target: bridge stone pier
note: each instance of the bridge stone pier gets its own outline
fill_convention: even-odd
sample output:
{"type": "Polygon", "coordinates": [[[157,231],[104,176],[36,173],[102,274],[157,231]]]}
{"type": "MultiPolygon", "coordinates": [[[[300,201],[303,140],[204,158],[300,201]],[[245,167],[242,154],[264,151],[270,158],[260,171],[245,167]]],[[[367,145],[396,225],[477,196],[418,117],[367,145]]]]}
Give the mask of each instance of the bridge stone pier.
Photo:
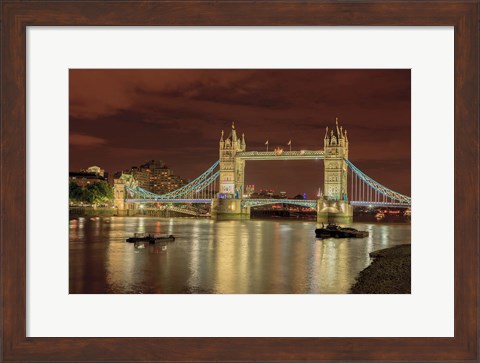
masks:
{"type": "Polygon", "coordinates": [[[347,223],[353,221],[353,206],[347,201],[330,201],[326,199],[321,198],[317,200],[317,222],[323,222],[327,223],[330,222],[347,223]]]}
{"type": "Polygon", "coordinates": [[[212,205],[211,214],[213,218],[220,219],[250,219],[250,207],[243,207],[240,199],[222,199],[216,198],[212,200],[212,205]]]}

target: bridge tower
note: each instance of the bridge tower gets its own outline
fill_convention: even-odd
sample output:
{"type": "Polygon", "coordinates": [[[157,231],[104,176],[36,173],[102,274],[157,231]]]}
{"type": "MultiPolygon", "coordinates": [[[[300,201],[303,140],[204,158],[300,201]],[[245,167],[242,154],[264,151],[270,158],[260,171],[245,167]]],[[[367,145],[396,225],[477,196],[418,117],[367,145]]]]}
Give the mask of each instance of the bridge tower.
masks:
{"type": "Polygon", "coordinates": [[[126,206],[125,199],[126,199],[125,192],[125,180],[123,179],[115,179],[114,182],[114,206],[117,210],[117,215],[122,216],[127,214],[126,210],[126,206]]]}
{"type": "Polygon", "coordinates": [[[348,160],[348,148],[349,146],[347,132],[343,127],[338,125],[338,118],[336,118],[336,126],[331,130],[327,127],[324,139],[324,194],[318,199],[317,206],[317,220],[322,222],[327,221],[350,221],[353,217],[353,208],[348,201],[347,186],[348,166],[345,160],[348,160]]]}
{"type": "Polygon", "coordinates": [[[133,210],[135,207],[135,205],[131,203],[126,203],[125,200],[127,197],[125,187],[128,186],[132,188],[136,188],[138,186],[138,182],[134,179],[132,175],[122,173],[121,177],[114,180],[114,206],[117,210],[117,215],[119,216],[132,215],[133,210]]]}
{"type": "Polygon", "coordinates": [[[222,131],[219,143],[219,166],[220,170],[219,181],[219,192],[216,198],[212,199],[212,215],[219,218],[223,217],[232,218],[248,218],[250,214],[249,208],[242,208],[241,202],[244,192],[244,181],[245,161],[235,156],[239,152],[246,151],[246,143],[244,133],[240,139],[237,135],[234,123],[232,123],[232,127],[229,135],[224,140],[224,132],[222,131]]]}

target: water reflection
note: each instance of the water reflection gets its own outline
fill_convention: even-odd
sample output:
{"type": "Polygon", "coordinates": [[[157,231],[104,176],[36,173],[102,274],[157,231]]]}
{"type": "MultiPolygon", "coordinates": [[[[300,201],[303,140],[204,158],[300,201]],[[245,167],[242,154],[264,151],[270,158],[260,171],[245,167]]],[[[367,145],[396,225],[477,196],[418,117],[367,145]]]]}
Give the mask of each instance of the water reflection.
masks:
{"type": "Polygon", "coordinates": [[[145,217],[131,218],[114,217],[96,220],[82,219],[70,221],[70,293],[252,293],[256,294],[275,293],[347,293],[359,272],[370,263],[368,253],[377,249],[410,242],[410,224],[351,224],[354,228],[370,231],[369,237],[361,239],[315,239],[316,222],[284,220],[215,221],[207,219],[162,219],[145,217]],[[173,234],[178,238],[164,247],[160,245],[137,248],[132,244],[125,243],[125,239],[137,232],[148,232],[158,234],[173,234]]]}

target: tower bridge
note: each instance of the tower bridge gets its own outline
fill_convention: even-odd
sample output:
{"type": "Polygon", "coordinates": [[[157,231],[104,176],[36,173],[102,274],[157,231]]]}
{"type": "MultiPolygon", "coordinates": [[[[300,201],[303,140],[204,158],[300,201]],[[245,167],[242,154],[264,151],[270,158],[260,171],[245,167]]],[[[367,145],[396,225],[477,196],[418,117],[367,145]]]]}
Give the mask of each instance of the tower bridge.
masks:
{"type": "Polygon", "coordinates": [[[218,218],[250,218],[250,208],[269,204],[291,204],[316,209],[318,221],[336,220],[349,221],[353,216],[353,206],[383,206],[410,207],[411,198],[390,189],[369,177],[349,161],[349,144],[347,132],[336,120],[334,129],[326,128],[322,150],[283,150],[278,148],[272,151],[247,151],[245,135],[238,137],[234,123],[227,137],[222,130],[219,142],[219,160],[203,173],[188,184],[171,192],[159,195],[141,188],[131,175],[125,174],[114,182],[115,206],[121,215],[141,203],[169,205],[180,204],[209,204],[211,208],[211,216],[218,218]],[[251,199],[245,192],[245,161],[294,160],[319,160],[324,159],[324,193],[314,200],[282,199],[251,199]]]}

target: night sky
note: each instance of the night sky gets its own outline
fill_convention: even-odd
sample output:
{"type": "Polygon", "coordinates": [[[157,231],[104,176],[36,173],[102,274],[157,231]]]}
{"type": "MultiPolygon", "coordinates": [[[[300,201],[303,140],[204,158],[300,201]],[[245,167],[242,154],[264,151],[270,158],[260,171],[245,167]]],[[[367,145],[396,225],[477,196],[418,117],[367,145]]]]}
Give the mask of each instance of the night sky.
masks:
{"type": "MultiPolygon", "coordinates": [[[[411,162],[411,94],[410,70],[70,70],[70,170],[74,171],[97,165],[112,173],[155,159],[163,160],[180,177],[192,179],[199,175],[218,159],[219,138],[222,130],[228,135],[233,120],[239,136],[244,132],[248,150],[264,151],[267,138],[270,150],[278,146],[288,150],[287,142],[292,139],[292,150],[322,150],[325,126],[333,127],[337,116],[341,125],[348,130],[350,160],[369,176],[388,187],[403,194],[410,195],[411,162]]],[[[289,197],[304,192],[313,199],[319,187],[323,187],[323,161],[246,161],[246,184],[254,184],[256,192],[265,188],[288,192],[289,197]]]]}

